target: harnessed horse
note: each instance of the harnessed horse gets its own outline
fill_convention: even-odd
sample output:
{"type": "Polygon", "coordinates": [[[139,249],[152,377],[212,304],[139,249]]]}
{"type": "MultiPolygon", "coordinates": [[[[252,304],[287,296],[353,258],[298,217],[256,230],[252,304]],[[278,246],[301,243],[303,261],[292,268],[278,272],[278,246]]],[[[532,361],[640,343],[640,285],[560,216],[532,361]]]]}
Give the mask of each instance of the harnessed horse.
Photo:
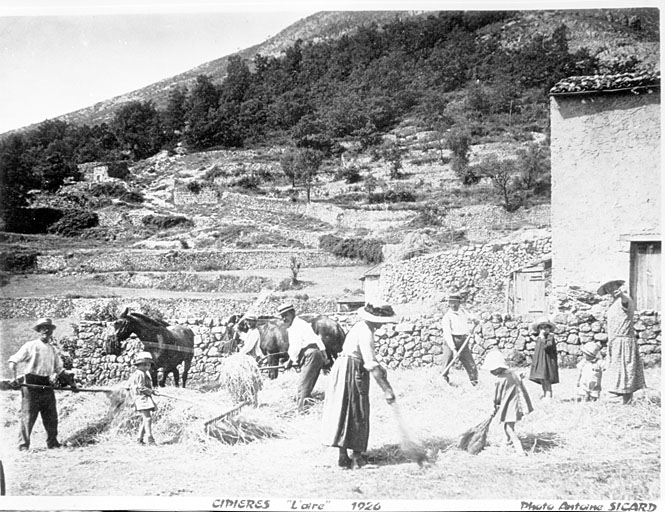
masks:
{"type": "Polygon", "coordinates": [[[171,326],[166,322],[154,319],[137,312],[130,312],[128,307],[113,323],[114,336],[110,336],[105,343],[106,352],[117,356],[122,353],[122,341],[126,340],[131,334],[135,334],[142,342],[146,351],[151,353],[154,364],[151,368],[152,384],[157,387],[157,368],[163,368],[163,373],[159,386],[164,387],[168,373],[173,373],[175,386],[179,387],[179,374],[178,365],[183,362],[182,384],[184,388],[194,353],[194,333],[190,328],[179,325],[171,326]]]}

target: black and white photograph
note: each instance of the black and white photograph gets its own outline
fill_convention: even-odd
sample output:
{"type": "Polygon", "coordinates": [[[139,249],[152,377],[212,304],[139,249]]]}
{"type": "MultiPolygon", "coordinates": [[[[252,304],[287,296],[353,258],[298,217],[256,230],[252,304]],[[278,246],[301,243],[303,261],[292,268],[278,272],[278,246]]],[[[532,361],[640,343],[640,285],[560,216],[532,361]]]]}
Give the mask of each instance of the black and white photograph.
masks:
{"type": "Polygon", "coordinates": [[[661,211],[660,2],[463,2],[73,1],[6,0],[0,11],[0,510],[523,510],[656,511],[665,505],[661,497],[661,211]]]}

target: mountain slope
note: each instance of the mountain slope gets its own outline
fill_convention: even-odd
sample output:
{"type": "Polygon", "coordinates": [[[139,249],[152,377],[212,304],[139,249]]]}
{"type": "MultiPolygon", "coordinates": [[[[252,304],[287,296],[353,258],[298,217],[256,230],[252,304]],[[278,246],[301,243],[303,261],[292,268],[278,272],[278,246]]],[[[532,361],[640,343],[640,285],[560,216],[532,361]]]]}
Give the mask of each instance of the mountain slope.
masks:
{"type": "MultiPolygon", "coordinates": [[[[519,45],[538,35],[549,35],[559,24],[565,24],[569,29],[569,44],[572,51],[585,46],[602,61],[635,59],[647,68],[659,69],[659,14],[657,8],[638,9],[551,10],[547,11],[515,11],[508,21],[488,26],[479,35],[499,37],[505,46],[519,45]]],[[[143,88],[98,103],[56,118],[70,123],[91,125],[110,121],[117,106],[132,101],[153,101],[159,109],[163,107],[172,88],[187,86],[194,82],[197,76],[204,74],[209,76],[214,83],[224,80],[229,57],[236,55],[251,61],[255,55],[278,56],[299,39],[306,43],[338,38],[355,30],[364,25],[375,23],[380,26],[397,20],[418,16],[422,17],[436,15],[442,11],[336,11],[317,13],[293,24],[263,43],[200,65],[188,71],[160,81],[143,88]]]]}

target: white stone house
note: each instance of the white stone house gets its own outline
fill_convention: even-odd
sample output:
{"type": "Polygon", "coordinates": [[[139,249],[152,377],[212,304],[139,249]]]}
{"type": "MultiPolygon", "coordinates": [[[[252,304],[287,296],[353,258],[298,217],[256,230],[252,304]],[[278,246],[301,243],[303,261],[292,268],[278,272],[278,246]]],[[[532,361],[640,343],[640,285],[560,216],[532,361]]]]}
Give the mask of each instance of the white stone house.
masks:
{"type": "Polygon", "coordinates": [[[590,290],[611,279],[624,279],[638,309],[660,309],[661,297],[661,133],[660,77],[659,73],[572,77],[560,82],[550,90],[552,196],[551,204],[552,226],[552,289],[575,286],[590,290]]]}

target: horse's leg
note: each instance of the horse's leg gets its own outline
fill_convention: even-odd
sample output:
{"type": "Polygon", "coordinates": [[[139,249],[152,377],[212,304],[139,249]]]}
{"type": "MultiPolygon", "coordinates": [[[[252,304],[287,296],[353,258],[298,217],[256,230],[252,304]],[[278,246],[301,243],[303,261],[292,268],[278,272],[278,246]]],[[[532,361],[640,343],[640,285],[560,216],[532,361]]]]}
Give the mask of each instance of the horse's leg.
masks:
{"type": "Polygon", "coordinates": [[[158,370],[154,366],[150,368],[150,372],[153,388],[156,388],[158,384],[158,370]]]}
{"type": "MultiPolygon", "coordinates": [[[[277,366],[280,360],[281,359],[277,356],[273,354],[274,355],[270,355],[268,362],[269,367],[270,366],[277,366]]],[[[275,368],[268,371],[268,375],[270,379],[275,379],[277,378],[279,373],[279,369],[275,368]]]]}
{"type": "Polygon", "coordinates": [[[188,373],[190,369],[192,361],[191,357],[184,359],[184,365],[182,377],[182,387],[185,388],[186,382],[188,377],[188,373]]]}
{"type": "Polygon", "coordinates": [[[180,382],[179,375],[179,371],[177,367],[178,366],[175,366],[172,371],[172,372],[174,379],[174,383],[175,387],[179,387],[179,380],[180,382]]]}

